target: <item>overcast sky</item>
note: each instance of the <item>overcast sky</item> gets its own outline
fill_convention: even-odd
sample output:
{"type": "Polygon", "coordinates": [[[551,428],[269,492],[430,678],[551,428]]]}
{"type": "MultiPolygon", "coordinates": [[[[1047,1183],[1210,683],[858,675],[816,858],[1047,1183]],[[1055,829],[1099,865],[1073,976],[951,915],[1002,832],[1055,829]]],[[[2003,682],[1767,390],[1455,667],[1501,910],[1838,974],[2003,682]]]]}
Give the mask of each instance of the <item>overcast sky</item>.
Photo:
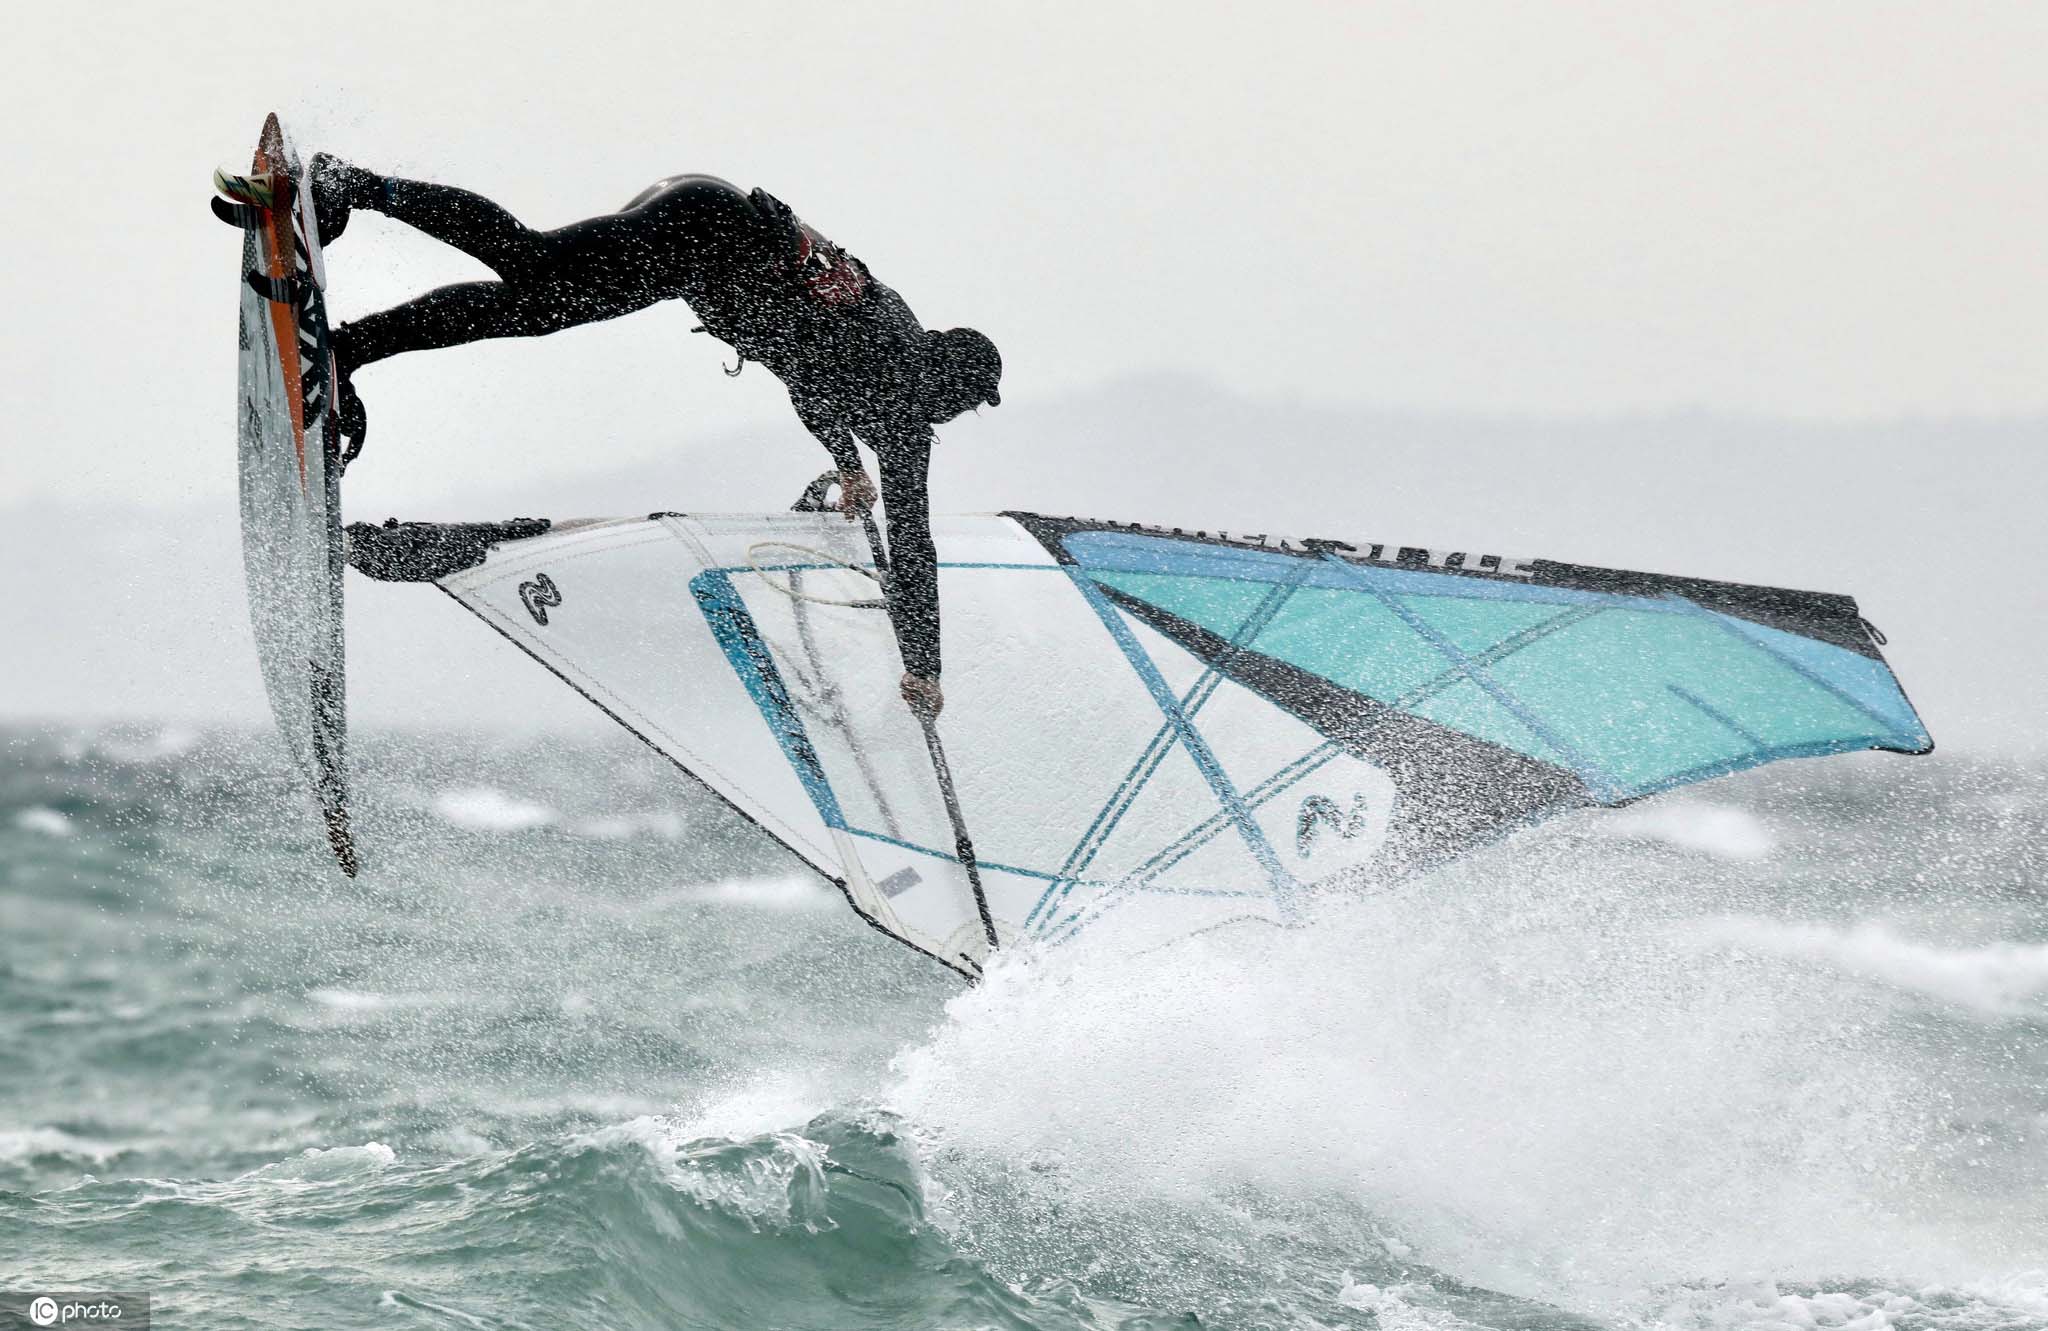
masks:
{"type": "MultiPolygon", "coordinates": [[[[900,289],[929,324],[974,323],[994,334],[1009,361],[1006,401],[1041,400],[1147,368],[1194,370],[1229,388],[1337,404],[1555,416],[1688,407],[1824,419],[2039,413],[2048,401],[2048,4],[1945,4],[1103,4],[425,3],[305,5],[255,24],[240,2],[21,7],[8,21],[5,309],[0,503],[87,494],[158,502],[228,489],[235,237],[205,211],[210,165],[244,160],[264,111],[283,109],[308,151],[324,146],[376,168],[477,186],[543,227],[618,206],[655,177],[696,169],[771,188],[900,289]]],[[[713,427],[782,421],[783,395],[766,374],[720,379],[718,353],[677,305],[552,339],[424,355],[364,372],[379,452],[404,454],[403,492],[457,490],[483,450],[494,473],[573,470],[577,454],[646,456],[713,427]]],[[[332,259],[333,306],[346,317],[478,269],[378,218],[352,228],[332,259]]]]}
{"type": "MultiPolygon", "coordinates": [[[[261,714],[242,605],[232,501],[236,236],[206,211],[211,166],[244,162],[265,111],[281,109],[305,148],[484,190],[539,227],[617,207],[659,176],[697,169],[768,187],[902,291],[928,324],[982,326],[1006,353],[1005,407],[947,428],[933,483],[935,508],[1029,507],[1124,518],[1365,533],[1856,594],[1894,636],[1893,657],[1944,743],[2038,746],[2044,732],[2048,541],[2048,4],[966,4],[412,4],[312,5],[252,24],[247,4],[25,6],[10,18],[0,276],[0,540],[18,632],[0,634],[0,714],[261,714]]],[[[766,372],[721,377],[722,351],[674,304],[567,334],[403,357],[360,374],[374,432],[347,490],[350,517],[779,508],[823,462],[766,372]]],[[[470,641],[416,632],[439,599],[350,580],[358,718],[407,722],[502,686],[449,671],[498,660],[470,641]]],[[[347,319],[482,269],[380,217],[362,215],[330,254],[330,303],[347,319]]]]}

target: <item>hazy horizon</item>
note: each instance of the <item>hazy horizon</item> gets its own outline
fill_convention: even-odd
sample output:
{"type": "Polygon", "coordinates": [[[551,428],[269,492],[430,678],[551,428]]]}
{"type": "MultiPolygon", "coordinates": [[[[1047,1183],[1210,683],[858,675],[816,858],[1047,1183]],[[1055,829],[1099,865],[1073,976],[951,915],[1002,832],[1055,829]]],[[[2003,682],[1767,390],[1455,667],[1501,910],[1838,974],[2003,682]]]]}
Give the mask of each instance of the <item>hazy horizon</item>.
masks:
{"type": "MultiPolygon", "coordinates": [[[[1941,746],[1954,753],[2040,751],[2048,681],[2025,664],[2048,655],[2048,599],[2039,586],[2037,501],[2048,475],[2035,422],[1899,421],[1884,426],[1777,422],[1699,412],[1554,421],[1351,410],[1239,393],[1195,376],[1153,374],[1045,401],[1006,406],[949,428],[934,461],[933,506],[939,513],[1019,509],[1191,526],[1261,527],[1305,535],[1367,536],[1852,595],[1892,640],[1886,653],[1941,746]]],[[[225,491],[167,508],[98,504],[0,507],[0,560],[17,569],[69,548],[13,592],[15,614],[41,627],[39,653],[0,658],[0,717],[260,720],[266,714],[248,636],[234,496],[225,491]]],[[[368,452],[349,478],[347,517],[450,520],[782,509],[826,461],[795,422],[705,435],[662,456],[600,460],[556,474],[482,475],[470,488],[419,497],[403,455],[368,452]]],[[[358,724],[573,728],[604,723],[585,704],[427,588],[376,583],[349,575],[352,715],[358,724]]]]}

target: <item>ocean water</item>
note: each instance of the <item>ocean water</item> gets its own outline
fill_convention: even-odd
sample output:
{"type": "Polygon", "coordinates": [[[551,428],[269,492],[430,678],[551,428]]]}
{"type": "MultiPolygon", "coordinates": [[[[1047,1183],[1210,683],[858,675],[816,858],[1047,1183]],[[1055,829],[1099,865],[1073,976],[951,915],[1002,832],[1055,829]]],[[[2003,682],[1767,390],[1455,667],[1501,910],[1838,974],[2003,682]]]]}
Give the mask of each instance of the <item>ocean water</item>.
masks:
{"type": "Polygon", "coordinates": [[[147,1291],[159,1325],[225,1328],[1107,1327],[1672,1328],[1676,1331],[2040,1331],[2048,1309],[2048,767],[1873,755],[1783,766],[1614,813],[1586,814],[1399,889],[1326,902],[1313,930],[1215,935],[1128,962],[1081,954],[1006,961],[976,990],[859,924],[832,893],[633,743],[374,733],[357,738],[365,876],[351,885],[330,871],[265,732],[21,727],[0,733],[0,1288],[147,1291]]]}

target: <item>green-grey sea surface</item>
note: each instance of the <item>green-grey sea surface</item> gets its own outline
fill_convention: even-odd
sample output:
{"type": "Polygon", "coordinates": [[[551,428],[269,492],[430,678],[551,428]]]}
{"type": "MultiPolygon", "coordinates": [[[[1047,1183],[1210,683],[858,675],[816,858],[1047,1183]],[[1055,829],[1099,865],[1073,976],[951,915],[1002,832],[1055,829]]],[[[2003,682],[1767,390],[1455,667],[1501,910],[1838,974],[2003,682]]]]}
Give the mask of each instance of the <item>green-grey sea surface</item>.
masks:
{"type": "Polygon", "coordinates": [[[1617,812],[1592,811],[1399,889],[1327,901],[1309,929],[1218,934],[1131,960],[1088,954],[1011,960],[976,990],[859,923],[830,889],[633,743],[371,733],[356,740],[363,877],[335,874],[265,732],[21,726],[0,734],[0,1288],[146,1291],[160,1326],[243,1328],[1670,1327],[1694,1331],[2048,1328],[2048,781],[2031,765],[1868,756],[1786,765],[1617,812]]]}

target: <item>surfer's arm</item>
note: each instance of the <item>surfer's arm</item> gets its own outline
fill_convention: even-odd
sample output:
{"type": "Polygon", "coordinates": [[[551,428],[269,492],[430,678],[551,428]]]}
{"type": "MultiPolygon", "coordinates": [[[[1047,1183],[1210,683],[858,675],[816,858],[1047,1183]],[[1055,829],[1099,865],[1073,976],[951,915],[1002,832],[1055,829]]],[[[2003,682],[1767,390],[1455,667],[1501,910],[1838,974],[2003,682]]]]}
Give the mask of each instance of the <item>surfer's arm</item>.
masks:
{"type": "Polygon", "coordinates": [[[922,442],[877,451],[881,459],[882,492],[886,508],[893,605],[904,662],[909,674],[936,682],[941,671],[940,624],[936,552],[931,530],[928,502],[929,431],[922,442]]]}
{"type": "Polygon", "coordinates": [[[839,472],[841,489],[840,506],[850,519],[857,509],[872,507],[876,497],[873,484],[867,476],[852,431],[836,414],[814,402],[792,394],[792,404],[805,428],[824,446],[839,472]]]}

